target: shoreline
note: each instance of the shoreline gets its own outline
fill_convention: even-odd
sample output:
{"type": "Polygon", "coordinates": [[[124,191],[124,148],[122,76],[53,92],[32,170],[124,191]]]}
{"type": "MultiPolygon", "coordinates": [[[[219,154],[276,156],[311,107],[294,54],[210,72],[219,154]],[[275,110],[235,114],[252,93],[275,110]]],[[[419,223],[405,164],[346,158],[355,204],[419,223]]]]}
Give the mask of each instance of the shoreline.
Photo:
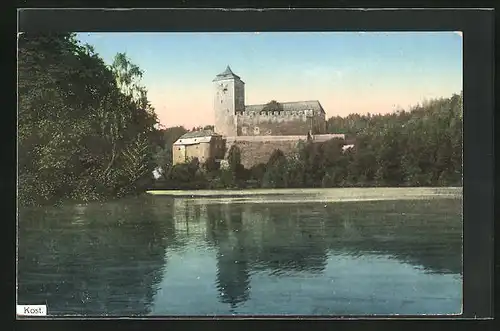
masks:
{"type": "Polygon", "coordinates": [[[402,188],[396,187],[373,187],[371,188],[294,188],[272,189],[253,189],[221,190],[149,190],[145,193],[155,196],[185,197],[196,198],[242,198],[280,196],[285,196],[320,197],[326,199],[337,199],[342,200],[356,198],[360,200],[373,199],[378,199],[382,200],[387,199],[420,198],[424,196],[435,197],[441,196],[446,197],[462,197],[463,187],[406,187],[402,188]]]}

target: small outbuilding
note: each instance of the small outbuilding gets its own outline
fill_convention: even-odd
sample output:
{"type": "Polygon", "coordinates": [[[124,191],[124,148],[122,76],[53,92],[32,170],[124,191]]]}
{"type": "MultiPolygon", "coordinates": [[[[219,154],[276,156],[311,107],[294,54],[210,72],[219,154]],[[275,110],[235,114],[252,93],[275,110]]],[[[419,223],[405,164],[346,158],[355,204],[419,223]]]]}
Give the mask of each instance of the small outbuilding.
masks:
{"type": "Polygon", "coordinates": [[[172,150],[173,161],[173,165],[187,162],[192,159],[198,158],[199,162],[203,163],[210,158],[214,158],[217,162],[224,158],[225,150],[225,141],[221,135],[215,133],[211,130],[201,130],[186,133],[174,142],[172,150]]]}

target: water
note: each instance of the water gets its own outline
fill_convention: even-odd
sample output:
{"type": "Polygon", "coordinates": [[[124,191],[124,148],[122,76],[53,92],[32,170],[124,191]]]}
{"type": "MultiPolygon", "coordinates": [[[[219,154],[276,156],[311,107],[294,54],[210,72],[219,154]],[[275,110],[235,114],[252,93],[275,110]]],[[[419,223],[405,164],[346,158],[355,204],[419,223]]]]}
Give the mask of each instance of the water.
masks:
{"type": "Polygon", "coordinates": [[[461,314],[462,290],[462,200],[457,198],[443,198],[390,201],[334,202],[306,201],[281,204],[277,198],[271,203],[257,203],[198,198],[145,196],[106,203],[25,209],[20,210],[19,223],[18,304],[47,304],[49,315],[120,316],[145,315],[285,315],[446,314],[461,314]]]}

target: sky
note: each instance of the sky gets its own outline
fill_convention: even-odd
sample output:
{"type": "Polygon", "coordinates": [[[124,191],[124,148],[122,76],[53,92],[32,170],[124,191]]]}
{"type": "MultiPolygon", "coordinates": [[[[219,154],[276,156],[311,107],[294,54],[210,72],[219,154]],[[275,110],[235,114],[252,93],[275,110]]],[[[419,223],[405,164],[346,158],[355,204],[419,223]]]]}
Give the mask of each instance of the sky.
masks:
{"type": "Polygon", "coordinates": [[[458,32],[334,32],[191,33],[181,32],[177,33],[80,33],[76,36],[81,42],[91,44],[106,63],[111,64],[116,53],[125,52],[132,62],[140,67],[144,72],[142,83],[148,89],[148,97],[156,111],[161,124],[168,127],[182,125],[188,128],[214,124],[212,80],[228,66],[245,82],[245,104],[260,104],[275,100],[282,102],[309,100],[319,100],[328,116],[345,116],[351,113],[385,113],[408,108],[429,99],[449,96],[462,90],[462,34],[458,32]]]}

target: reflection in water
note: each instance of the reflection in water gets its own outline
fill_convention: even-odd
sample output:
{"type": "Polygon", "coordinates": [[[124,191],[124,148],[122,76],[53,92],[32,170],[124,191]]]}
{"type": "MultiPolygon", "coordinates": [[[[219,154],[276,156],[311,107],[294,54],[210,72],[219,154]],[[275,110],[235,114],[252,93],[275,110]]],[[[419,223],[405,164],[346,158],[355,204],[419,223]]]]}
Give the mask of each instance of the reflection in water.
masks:
{"type": "Polygon", "coordinates": [[[435,200],[332,203],[273,204],[211,203],[202,199],[155,197],[142,197],[110,203],[22,210],[19,223],[19,304],[48,304],[50,314],[121,315],[238,314],[268,314],[411,313],[459,312],[460,307],[460,288],[454,279],[461,279],[461,201],[449,199],[435,200]]]}
{"type": "MultiPolygon", "coordinates": [[[[249,272],[248,259],[244,242],[244,234],[242,230],[242,218],[240,213],[231,214],[231,208],[226,208],[225,218],[226,222],[218,222],[222,225],[219,229],[216,239],[218,248],[217,257],[217,287],[220,293],[220,298],[221,302],[230,304],[231,308],[235,308],[238,304],[247,300],[249,296],[250,278],[249,272]]],[[[226,205],[223,207],[230,207],[226,205]]]]}
{"type": "Polygon", "coordinates": [[[338,245],[362,255],[367,254],[386,254],[399,261],[409,263],[430,273],[461,274],[462,270],[462,209],[460,200],[442,200],[365,202],[362,209],[355,203],[339,205],[331,208],[325,208],[326,218],[331,222],[342,220],[348,224],[343,227],[343,231],[336,234],[331,227],[328,236],[331,242],[330,248],[337,249],[343,249],[338,245]]]}
{"type": "Polygon", "coordinates": [[[149,313],[155,292],[155,285],[161,280],[162,270],[165,266],[164,251],[167,246],[168,228],[154,217],[154,210],[149,208],[131,211],[125,201],[119,204],[113,203],[98,205],[23,210],[19,215],[19,239],[18,286],[19,304],[47,304],[49,308],[48,314],[74,314],[97,315],[105,314],[118,315],[143,315],[149,313]]]}

